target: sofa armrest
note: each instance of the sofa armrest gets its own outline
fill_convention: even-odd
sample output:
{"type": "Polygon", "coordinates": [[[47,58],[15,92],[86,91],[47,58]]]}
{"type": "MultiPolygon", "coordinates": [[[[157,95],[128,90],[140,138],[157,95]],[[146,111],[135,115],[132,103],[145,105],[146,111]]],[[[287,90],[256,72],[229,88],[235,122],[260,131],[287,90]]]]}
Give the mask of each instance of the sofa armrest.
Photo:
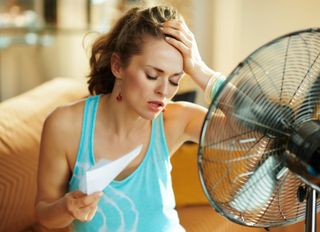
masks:
{"type": "Polygon", "coordinates": [[[48,114],[59,105],[65,104],[88,95],[85,79],[56,78],[37,87],[23,94],[5,101],[0,104],[0,165],[1,169],[0,176],[0,231],[19,231],[30,226],[35,220],[34,214],[35,208],[34,208],[36,193],[36,182],[38,159],[40,137],[43,123],[48,114]]]}

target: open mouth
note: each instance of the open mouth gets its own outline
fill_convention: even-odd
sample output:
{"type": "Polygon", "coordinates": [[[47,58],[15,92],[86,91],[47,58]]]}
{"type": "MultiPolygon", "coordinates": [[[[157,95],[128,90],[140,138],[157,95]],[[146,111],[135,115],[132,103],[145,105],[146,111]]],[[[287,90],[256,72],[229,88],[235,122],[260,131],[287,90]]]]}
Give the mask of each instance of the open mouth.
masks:
{"type": "Polygon", "coordinates": [[[149,108],[153,111],[159,111],[163,109],[164,105],[164,103],[159,101],[149,101],[148,104],[149,108]]]}

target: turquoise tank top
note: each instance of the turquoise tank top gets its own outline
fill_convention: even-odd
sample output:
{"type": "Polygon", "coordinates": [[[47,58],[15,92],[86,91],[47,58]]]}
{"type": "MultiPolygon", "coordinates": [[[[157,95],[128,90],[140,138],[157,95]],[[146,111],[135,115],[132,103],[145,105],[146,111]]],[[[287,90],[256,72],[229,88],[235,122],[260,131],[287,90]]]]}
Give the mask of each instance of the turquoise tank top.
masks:
{"type": "MultiPolygon", "coordinates": [[[[104,232],[108,231],[113,232],[176,232],[185,231],[179,222],[177,211],[175,209],[175,202],[170,172],[172,168],[165,137],[162,112],[158,117],[152,120],[152,128],[150,142],[145,156],[142,162],[139,166],[131,175],[120,181],[113,180],[103,191],[103,195],[100,199],[96,213],[93,219],[89,222],[81,222],[76,219],[73,223],[73,227],[75,231],[82,232],[104,232]]],[[[80,144],[74,169],[73,175],[69,183],[69,191],[78,190],[80,178],[86,170],[95,164],[93,144],[94,138],[94,129],[95,121],[100,95],[88,97],[85,104],[81,138],[80,144]]]]}

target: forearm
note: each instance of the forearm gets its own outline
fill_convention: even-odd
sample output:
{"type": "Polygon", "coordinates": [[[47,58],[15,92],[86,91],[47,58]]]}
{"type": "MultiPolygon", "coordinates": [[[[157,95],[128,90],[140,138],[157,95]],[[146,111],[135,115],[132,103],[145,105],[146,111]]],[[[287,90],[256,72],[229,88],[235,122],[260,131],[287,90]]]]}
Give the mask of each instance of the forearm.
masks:
{"type": "Polygon", "coordinates": [[[201,63],[195,66],[192,73],[189,74],[191,77],[196,83],[204,92],[205,99],[207,103],[210,103],[213,98],[216,94],[224,82],[226,78],[224,75],[209,68],[205,63],[201,62],[201,63]]]}
{"type": "Polygon", "coordinates": [[[66,227],[70,225],[74,219],[67,209],[66,204],[64,204],[64,198],[62,198],[54,202],[49,203],[42,201],[37,204],[36,209],[37,220],[39,223],[47,228],[51,229],[58,228],[62,228],[66,227]]]}
{"type": "Polygon", "coordinates": [[[210,79],[215,73],[213,70],[208,67],[205,63],[203,63],[196,65],[197,66],[193,69],[192,73],[188,73],[198,86],[204,91],[205,91],[207,85],[210,79]]]}

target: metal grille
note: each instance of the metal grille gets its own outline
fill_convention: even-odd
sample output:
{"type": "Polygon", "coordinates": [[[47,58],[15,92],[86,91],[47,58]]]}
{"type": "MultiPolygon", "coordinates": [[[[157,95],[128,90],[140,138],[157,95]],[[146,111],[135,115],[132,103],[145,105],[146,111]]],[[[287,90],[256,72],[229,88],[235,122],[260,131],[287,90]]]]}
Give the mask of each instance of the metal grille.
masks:
{"type": "MultiPolygon", "coordinates": [[[[211,103],[203,127],[200,142],[198,161],[200,175],[204,190],[213,207],[220,213],[236,223],[250,226],[263,227],[271,227],[294,223],[304,219],[306,207],[304,202],[298,202],[297,191],[299,187],[306,187],[306,183],[297,175],[289,170],[281,161],[281,157],[287,149],[288,140],[292,134],[294,128],[298,128],[302,123],[311,120],[320,120],[320,29],[308,29],[283,36],[274,40],[255,51],[236,67],[211,103]],[[248,107],[256,110],[249,112],[248,107]]],[[[320,205],[320,199],[316,204],[320,205]]]]}

